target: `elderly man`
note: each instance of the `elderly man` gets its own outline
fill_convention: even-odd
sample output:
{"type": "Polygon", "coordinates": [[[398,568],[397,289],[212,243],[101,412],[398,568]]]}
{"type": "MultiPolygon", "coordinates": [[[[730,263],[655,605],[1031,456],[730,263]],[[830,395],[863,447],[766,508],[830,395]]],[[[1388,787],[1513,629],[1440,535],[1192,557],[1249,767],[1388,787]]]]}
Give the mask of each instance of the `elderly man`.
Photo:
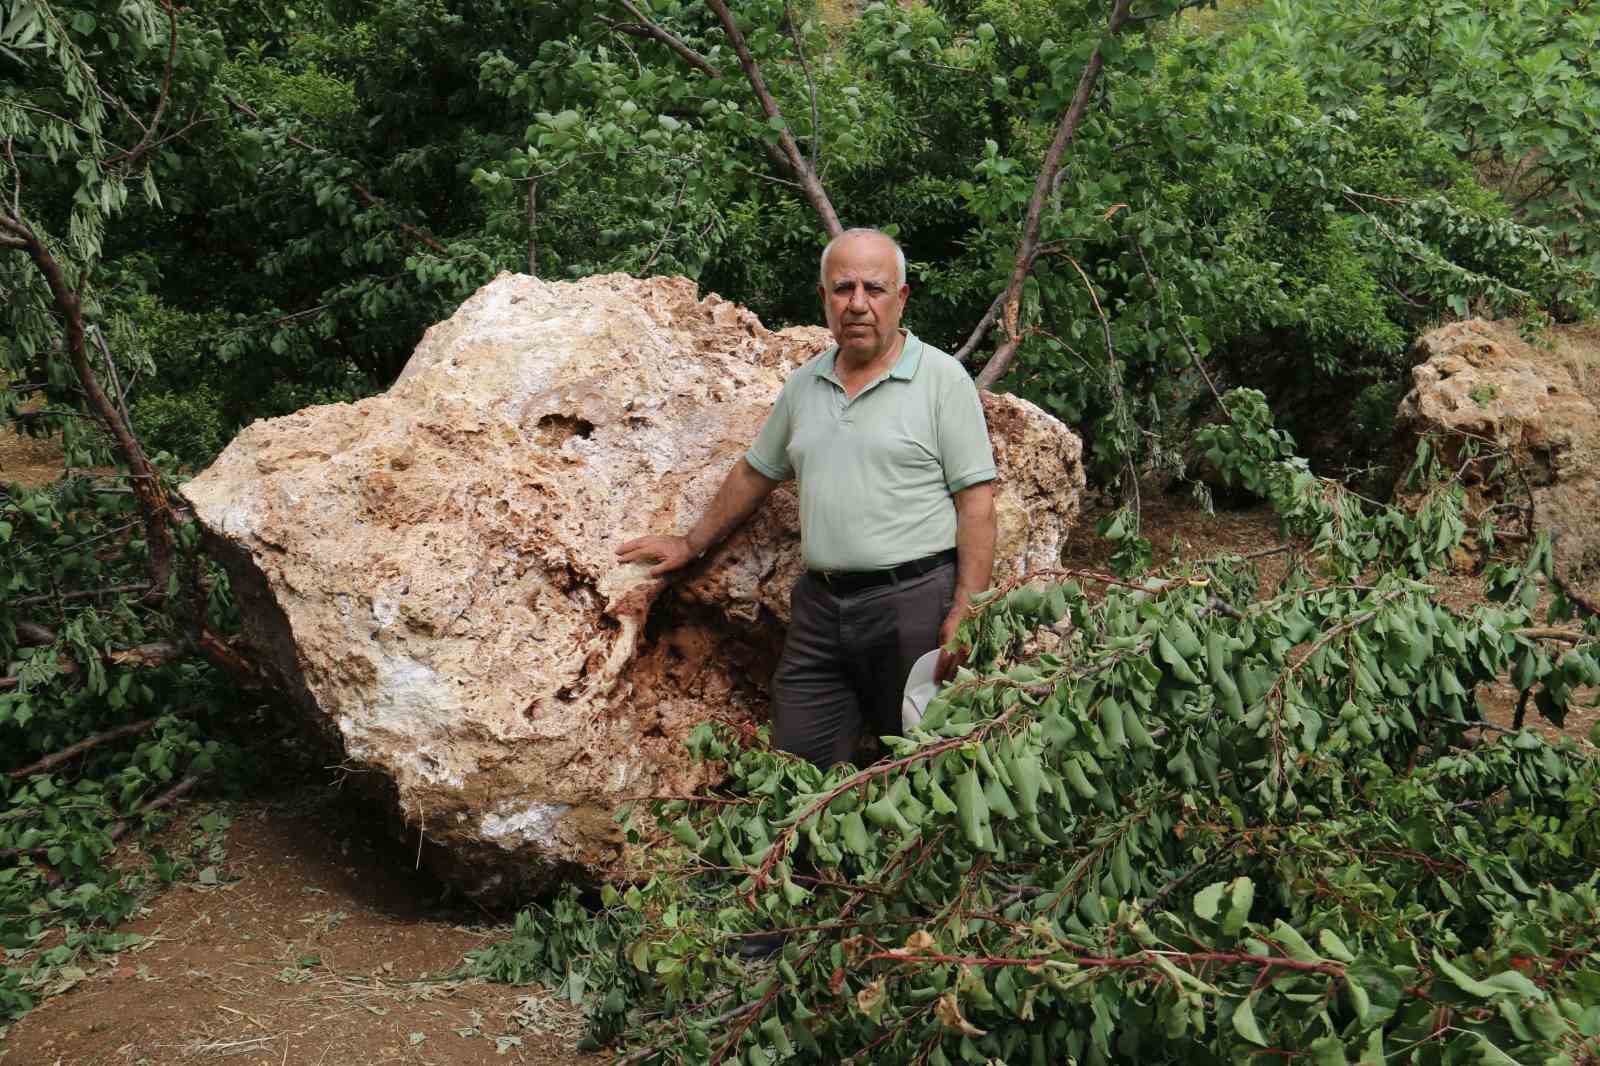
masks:
{"type": "MultiPolygon", "coordinates": [[[[835,345],[792,372],[754,444],[727,477],[706,512],[684,536],[649,536],[622,544],[617,553],[622,560],[653,562],[652,577],[670,573],[699,558],[738,527],[782,480],[798,478],[802,551],[807,571],[792,592],[790,628],[772,686],[774,745],[824,766],[851,759],[864,728],[876,736],[899,733],[902,690],[915,659],[952,639],[972,597],[990,583],[995,533],[992,483],[996,473],[976,388],[958,361],[899,327],[909,294],[903,252],[892,238],[876,230],[854,229],[837,236],[822,253],[819,292],[835,345]]],[[[947,679],[959,661],[947,650],[940,657],[935,680],[947,679]]]]}

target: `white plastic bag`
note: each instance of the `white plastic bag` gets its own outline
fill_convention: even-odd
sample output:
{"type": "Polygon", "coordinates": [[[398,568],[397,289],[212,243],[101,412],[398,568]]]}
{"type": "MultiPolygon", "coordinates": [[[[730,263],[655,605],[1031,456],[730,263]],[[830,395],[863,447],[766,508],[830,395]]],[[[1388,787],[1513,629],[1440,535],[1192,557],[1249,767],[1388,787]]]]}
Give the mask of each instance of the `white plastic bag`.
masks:
{"type": "Polygon", "coordinates": [[[934,680],[935,673],[941,650],[936,648],[917,659],[909,673],[902,703],[902,729],[909,730],[920,722],[927,707],[937,692],[938,687],[934,680]]]}

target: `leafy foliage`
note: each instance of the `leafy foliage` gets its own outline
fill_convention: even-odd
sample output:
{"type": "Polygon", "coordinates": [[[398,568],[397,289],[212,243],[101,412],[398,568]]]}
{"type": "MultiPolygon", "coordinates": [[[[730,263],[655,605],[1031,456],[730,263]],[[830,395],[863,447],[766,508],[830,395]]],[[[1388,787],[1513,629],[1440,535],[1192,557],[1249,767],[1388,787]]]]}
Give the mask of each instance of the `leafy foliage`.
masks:
{"type": "Polygon", "coordinates": [[[1421,9],[1401,2],[1288,4],[1274,0],[1266,5],[1260,32],[1297,63],[1322,72],[1312,92],[1330,102],[1349,100],[1379,85],[1422,102],[1427,124],[1506,193],[1520,221],[1541,226],[1594,269],[1600,249],[1595,225],[1600,206],[1600,174],[1591,144],[1600,114],[1600,66],[1594,50],[1600,41],[1600,15],[1588,9],[1534,0],[1488,5],[1448,2],[1421,9]]]}
{"type": "MultiPolygon", "coordinates": [[[[608,892],[597,924],[574,922],[571,900],[521,919],[515,939],[475,956],[481,973],[582,979],[590,991],[595,1039],[627,1032],[644,1046],[626,1061],[1024,1061],[1177,1062],[1235,1060],[1272,1048],[1332,1063],[1399,1055],[1410,1061],[1572,1061],[1600,1050],[1596,791],[1600,761],[1571,741],[1488,725],[1473,692],[1509,671],[1545,694],[1540,711],[1559,723],[1576,685],[1600,681],[1600,636],[1593,624],[1536,627],[1526,591],[1549,567],[1544,547],[1515,572],[1516,593],[1500,605],[1452,611],[1426,582],[1392,570],[1369,584],[1358,576],[1373,564],[1427,571],[1460,536],[1459,495],[1439,492],[1439,520],[1354,508],[1334,484],[1313,478],[1257,420],[1234,454],[1244,454],[1287,523],[1316,534],[1316,544],[1274,589],[1237,558],[1136,581],[1074,570],[1041,575],[996,591],[963,631],[974,651],[968,667],[878,764],[826,771],[703,726],[693,743],[731,768],[728,794],[656,806],[684,858],[623,896],[608,892]],[[775,969],[753,978],[726,953],[742,936],[773,928],[789,934],[775,969]],[[640,1031],[639,1014],[658,1009],[665,1019],[640,1031]],[[1412,553],[1420,534],[1442,541],[1412,553]]],[[[1228,405],[1242,415],[1260,399],[1242,394],[1228,405]]]]}
{"type": "MultiPolygon", "coordinates": [[[[721,76],[698,70],[618,11],[482,0],[469,14],[414,0],[342,0],[306,6],[232,5],[182,19],[178,91],[205,123],[161,151],[146,172],[163,183],[161,204],[130,203],[130,224],[108,238],[110,279],[143,286],[156,346],[175,328],[202,357],[166,359],[145,387],[166,395],[150,425],[173,426],[181,392],[209,388],[220,431],[314,402],[354,398],[388,383],[423,329],[500,269],[558,278],[614,270],[685,274],[757,311],[771,326],[813,320],[817,230],[802,196],[762,156],[784,126],[812,158],[848,224],[880,224],[901,236],[913,260],[912,328],[954,350],[1004,283],[1037,162],[1105,19],[1101,7],[1051,4],[870,5],[854,20],[836,21],[827,8],[769,0],[740,7],[746,37],[784,116],[769,121],[754,104],[715,16],[696,3],[661,3],[644,12],[721,76]]],[[[1581,317],[1595,304],[1595,273],[1557,254],[1573,241],[1479,184],[1458,132],[1493,121],[1526,134],[1542,117],[1468,114],[1413,93],[1415,79],[1369,90],[1371,60],[1328,56],[1378,47],[1391,23],[1316,5],[1292,15],[1273,7],[1227,36],[1153,27],[1110,44],[1107,73],[1046,213],[1041,256],[1018,309],[1023,351],[1007,383],[1088,433],[1102,475],[1173,450],[1160,434],[1182,434],[1198,391],[1195,358],[1280,400],[1302,382],[1394,382],[1418,327],[1466,312],[1581,317]],[[1325,66],[1351,75],[1338,83],[1304,75],[1325,66]]],[[[1521,9],[1493,18],[1479,36],[1506,57],[1519,55],[1518,34],[1584,33],[1580,20],[1554,31],[1521,9]]],[[[1581,65],[1571,59],[1538,90],[1582,118],[1581,65]]],[[[142,40],[146,72],[159,55],[161,22],[151,6],[142,40]]],[[[169,444],[192,463],[219,437],[210,430],[169,444]]],[[[37,193],[60,185],[29,175],[37,193]]]]}

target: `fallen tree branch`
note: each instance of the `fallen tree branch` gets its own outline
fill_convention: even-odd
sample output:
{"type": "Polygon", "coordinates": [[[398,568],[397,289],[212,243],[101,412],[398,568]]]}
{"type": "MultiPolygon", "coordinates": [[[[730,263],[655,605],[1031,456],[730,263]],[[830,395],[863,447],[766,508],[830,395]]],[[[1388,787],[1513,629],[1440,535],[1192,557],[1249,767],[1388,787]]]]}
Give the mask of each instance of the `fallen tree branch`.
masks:
{"type": "Polygon", "coordinates": [[[1563,642],[1575,645],[1592,641],[1596,638],[1578,628],[1535,627],[1527,627],[1514,630],[1514,635],[1531,639],[1549,640],[1563,642]]]}
{"type": "MultiPolygon", "coordinates": [[[[140,810],[138,816],[141,818],[170,805],[197,787],[203,778],[202,774],[192,774],[185,777],[171,788],[146,804],[140,810]]],[[[132,827],[132,823],[125,821],[118,821],[111,831],[111,840],[115,845],[132,827]]]]}
{"type": "MultiPolygon", "coordinates": [[[[172,804],[195,789],[203,779],[203,774],[192,774],[185,777],[172,787],[141,807],[137,815],[140,819],[172,804]]],[[[48,861],[50,846],[0,849],[0,861],[13,861],[24,856],[48,861]]],[[[113,848],[133,827],[134,823],[124,819],[116,822],[110,832],[109,838],[113,848]]]]}
{"type": "MultiPolygon", "coordinates": [[[[208,629],[202,629],[192,644],[166,640],[149,642],[125,648],[104,651],[103,658],[108,665],[136,668],[154,668],[167,665],[197,654],[230,675],[236,682],[248,688],[260,688],[265,681],[251,663],[227,642],[208,629]]],[[[58,675],[75,675],[79,670],[79,663],[64,655],[58,662],[58,675]]],[[[0,677],[0,691],[15,689],[20,683],[20,676],[0,677]]],[[[32,637],[51,637],[35,643],[54,643],[54,634],[43,627],[35,627],[32,637]]]]}
{"type": "Polygon", "coordinates": [[[159,718],[151,717],[116,727],[89,737],[17,770],[9,771],[7,776],[13,779],[20,779],[48,771],[73,759],[82,754],[107,743],[145,732],[155,725],[159,718]]]}
{"type": "Polygon", "coordinates": [[[890,961],[927,964],[953,964],[986,968],[1015,967],[1055,968],[1074,972],[1079,969],[1151,969],[1159,967],[1156,958],[1189,963],[1210,963],[1247,966],[1266,971],[1281,969],[1304,973],[1314,973],[1344,979],[1345,967],[1335,962],[1302,961],[1286,957],[1222,951],[1190,952],[1150,950],[1128,957],[1110,957],[1086,955],[1070,955],[1064,958],[1054,957],[1019,958],[971,955],[920,954],[891,950],[868,954],[863,961],[890,961]]]}
{"type": "MultiPolygon", "coordinates": [[[[801,152],[764,80],[759,67],[725,0],[706,0],[707,4],[719,18],[755,95],[769,121],[777,118],[783,126],[777,131],[778,146],[764,143],[769,154],[792,171],[800,183],[805,196],[821,220],[830,239],[839,235],[843,230],[836,213],[814,170],[801,152]]],[[[1124,8],[1129,0],[1118,0],[1124,8]]]]}
{"type": "Polygon", "coordinates": [[[245,688],[261,688],[266,686],[266,681],[254,665],[231,645],[209,629],[202,629],[196,640],[195,648],[203,658],[226,673],[245,688]]]}
{"type": "Polygon", "coordinates": [[[141,582],[55,594],[40,594],[11,601],[9,605],[15,607],[31,606],[88,599],[97,599],[111,595],[142,593],[149,591],[152,587],[151,582],[141,582]]]}
{"type": "MultiPolygon", "coordinates": [[[[1028,209],[1011,276],[1004,294],[1003,307],[1008,335],[977,377],[979,388],[989,389],[1007,370],[1022,340],[1018,327],[1019,306],[1022,288],[1035,259],[1034,250],[1038,244],[1044,208],[1067,146],[1072,142],[1086,112],[1089,99],[1104,64],[1102,49],[1097,44],[1082,72],[1074,96],[1060,122],[1055,136],[1045,156],[1028,209]]],[[[1127,22],[1131,0],[1116,0],[1108,20],[1107,37],[1117,35],[1127,22]]],[[[707,0],[719,4],[721,0],[707,0]]]]}
{"type": "Polygon", "coordinates": [[[158,667],[185,657],[187,650],[178,644],[170,641],[156,641],[121,649],[109,650],[105,656],[107,662],[111,665],[141,667],[158,667]]]}
{"type": "Polygon", "coordinates": [[[631,0],[619,0],[620,5],[637,21],[637,26],[607,21],[612,28],[621,32],[651,37],[661,42],[692,66],[714,79],[722,79],[723,73],[704,56],[690,47],[678,37],[646,16],[631,0]]]}

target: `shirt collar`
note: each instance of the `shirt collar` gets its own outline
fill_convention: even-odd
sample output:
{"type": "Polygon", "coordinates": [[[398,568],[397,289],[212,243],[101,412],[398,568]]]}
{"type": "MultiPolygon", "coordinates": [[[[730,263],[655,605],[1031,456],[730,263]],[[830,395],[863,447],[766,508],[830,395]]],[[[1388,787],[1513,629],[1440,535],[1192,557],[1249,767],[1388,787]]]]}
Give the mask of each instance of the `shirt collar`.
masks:
{"type": "MultiPolygon", "coordinates": [[[[904,337],[901,353],[896,363],[884,377],[898,380],[909,381],[913,379],[919,367],[923,352],[923,343],[910,330],[902,330],[904,337]]],[[[838,349],[836,345],[826,350],[815,365],[814,372],[816,376],[840,384],[834,374],[835,361],[838,349]]]]}

